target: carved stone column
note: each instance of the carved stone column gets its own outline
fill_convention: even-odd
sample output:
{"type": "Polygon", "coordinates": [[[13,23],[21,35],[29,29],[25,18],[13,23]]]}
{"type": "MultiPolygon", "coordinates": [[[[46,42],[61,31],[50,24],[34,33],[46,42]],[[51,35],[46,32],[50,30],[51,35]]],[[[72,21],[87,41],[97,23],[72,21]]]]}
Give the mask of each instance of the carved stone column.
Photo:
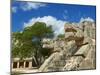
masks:
{"type": "Polygon", "coordinates": [[[29,61],[29,68],[32,68],[32,61],[29,61]]]}
{"type": "Polygon", "coordinates": [[[24,67],[22,68],[26,68],[26,61],[24,61],[24,67]]]}
{"type": "Polygon", "coordinates": [[[17,68],[19,68],[19,60],[17,63],[17,68]]]}
{"type": "Polygon", "coordinates": [[[13,61],[12,63],[12,70],[13,68],[13,61]]]}

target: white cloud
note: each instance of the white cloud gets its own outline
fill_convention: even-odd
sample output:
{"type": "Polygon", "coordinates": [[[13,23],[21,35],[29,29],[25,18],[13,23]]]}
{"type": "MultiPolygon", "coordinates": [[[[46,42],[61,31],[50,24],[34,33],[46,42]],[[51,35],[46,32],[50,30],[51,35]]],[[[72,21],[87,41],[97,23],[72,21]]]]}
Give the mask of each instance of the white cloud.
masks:
{"type": "Polygon", "coordinates": [[[38,8],[46,6],[46,4],[42,3],[37,3],[29,2],[25,2],[27,3],[23,3],[21,6],[21,9],[25,11],[31,10],[34,9],[38,9],[38,8]]]}
{"type": "Polygon", "coordinates": [[[95,21],[91,18],[89,17],[85,18],[81,18],[80,20],[80,23],[84,21],[88,21],[93,22],[95,21]]]}
{"type": "Polygon", "coordinates": [[[49,16],[46,16],[42,17],[32,18],[31,21],[30,19],[28,23],[24,23],[24,27],[30,26],[34,24],[36,22],[44,22],[48,25],[46,26],[50,26],[50,24],[53,28],[55,35],[56,36],[60,34],[63,34],[64,32],[64,26],[66,22],[61,20],[56,19],[55,17],[49,16]]]}
{"type": "Polygon", "coordinates": [[[17,12],[17,7],[13,6],[12,8],[12,12],[15,13],[17,12]]]}

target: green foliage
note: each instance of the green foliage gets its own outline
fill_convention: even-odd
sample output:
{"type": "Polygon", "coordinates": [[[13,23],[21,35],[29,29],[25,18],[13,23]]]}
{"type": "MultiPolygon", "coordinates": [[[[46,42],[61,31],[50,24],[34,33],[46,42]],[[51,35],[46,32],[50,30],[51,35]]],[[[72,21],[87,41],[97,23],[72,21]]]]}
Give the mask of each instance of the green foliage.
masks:
{"type": "Polygon", "coordinates": [[[29,38],[30,39],[34,38],[32,37],[34,36],[38,38],[42,38],[46,37],[51,34],[52,34],[53,37],[53,31],[51,26],[47,27],[45,23],[41,22],[36,22],[35,24],[30,27],[26,27],[23,32],[23,36],[29,38]]]}
{"type": "MultiPolygon", "coordinates": [[[[34,53],[34,49],[33,42],[29,40],[24,41],[26,40],[22,41],[24,40],[22,40],[18,42],[17,45],[12,44],[12,57],[17,57],[21,58],[32,57],[34,53]]],[[[18,39],[17,38],[17,40],[18,40],[18,39]]],[[[15,42],[16,42],[16,41],[15,40],[15,42]]]]}
{"type": "Polygon", "coordinates": [[[19,51],[20,49],[18,47],[14,47],[13,49],[12,47],[12,57],[18,57],[19,51]]]}
{"type": "Polygon", "coordinates": [[[48,56],[52,53],[50,49],[46,48],[42,48],[40,52],[41,52],[44,57],[47,56],[48,56]]]}
{"type": "Polygon", "coordinates": [[[42,62],[37,59],[42,57],[40,56],[42,55],[44,57],[50,55],[50,50],[48,49],[41,48],[43,47],[42,40],[42,39],[46,37],[50,38],[54,36],[53,33],[52,27],[50,26],[47,27],[45,23],[41,22],[36,22],[35,24],[29,27],[24,28],[23,32],[22,33],[18,32],[16,32],[12,34],[12,38],[13,38],[17,39],[15,40],[11,39],[13,40],[12,47],[12,56],[15,57],[24,58],[28,57],[32,57],[34,55],[37,61],[38,62],[42,62]],[[16,43],[16,40],[17,40],[17,44],[13,44],[16,43]]]}
{"type": "Polygon", "coordinates": [[[12,38],[13,38],[17,39],[21,41],[22,39],[22,33],[18,32],[14,32],[13,34],[12,32],[12,38]]]}
{"type": "Polygon", "coordinates": [[[32,42],[26,42],[28,43],[24,43],[20,48],[20,53],[19,54],[20,58],[32,57],[34,54],[33,54],[34,52],[34,48],[32,44],[32,42]]]}
{"type": "Polygon", "coordinates": [[[59,33],[58,38],[64,38],[66,36],[64,34],[60,34],[59,33]]]}

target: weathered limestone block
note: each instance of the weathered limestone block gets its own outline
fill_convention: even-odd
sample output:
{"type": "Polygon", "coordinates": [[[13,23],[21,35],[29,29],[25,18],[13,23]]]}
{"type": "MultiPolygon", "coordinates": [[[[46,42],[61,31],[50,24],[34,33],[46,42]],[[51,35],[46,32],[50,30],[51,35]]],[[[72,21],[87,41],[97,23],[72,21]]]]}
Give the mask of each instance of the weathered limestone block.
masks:
{"type": "Polygon", "coordinates": [[[65,36],[66,41],[69,41],[74,40],[75,33],[73,32],[67,32],[66,31],[65,36]]]}
{"type": "Polygon", "coordinates": [[[65,45],[65,41],[63,40],[58,40],[56,41],[55,41],[53,45],[54,47],[54,52],[58,51],[58,52],[62,51],[65,45]]]}
{"type": "Polygon", "coordinates": [[[75,35],[75,37],[80,37],[80,38],[84,37],[84,34],[82,30],[78,29],[75,35]]]}
{"type": "Polygon", "coordinates": [[[48,68],[48,67],[52,61],[55,57],[56,56],[58,55],[57,51],[56,53],[54,53],[47,59],[45,61],[41,66],[38,71],[39,72],[47,72],[48,68]]]}
{"type": "Polygon", "coordinates": [[[54,47],[53,43],[49,44],[43,44],[43,48],[54,48],[54,47]]]}
{"type": "Polygon", "coordinates": [[[82,26],[81,28],[80,24],[76,23],[66,23],[64,27],[66,33],[67,32],[77,32],[77,30],[82,30],[82,26]]]}
{"type": "Polygon", "coordinates": [[[96,67],[96,54],[95,56],[96,52],[95,49],[95,45],[90,45],[90,49],[89,52],[86,53],[88,53],[87,56],[79,66],[80,66],[79,69],[95,69],[96,67]]]}
{"type": "Polygon", "coordinates": [[[72,55],[75,50],[76,52],[77,46],[75,45],[75,41],[72,41],[68,42],[68,43],[65,48],[65,49],[59,52],[57,52],[53,54],[47,59],[46,60],[43,64],[39,69],[39,72],[43,72],[52,71],[59,71],[63,68],[66,63],[67,56],[72,55]]]}
{"type": "Polygon", "coordinates": [[[84,38],[84,34],[82,30],[83,29],[81,29],[77,26],[76,25],[72,25],[71,23],[70,27],[69,24],[65,25],[65,30],[66,28],[65,35],[66,42],[73,40],[75,40],[77,46],[81,46],[81,45],[83,42],[84,38]],[[72,29],[76,30],[76,32],[72,31],[72,29]]]}
{"type": "Polygon", "coordinates": [[[82,30],[78,28],[77,29],[77,33],[76,31],[74,38],[76,39],[74,39],[76,43],[76,45],[80,47],[82,45],[84,38],[84,34],[82,30]]]}
{"type": "Polygon", "coordinates": [[[70,56],[74,54],[77,50],[77,46],[75,41],[73,40],[69,42],[68,42],[66,46],[64,48],[63,54],[66,54],[66,56],[70,56]]]}
{"type": "Polygon", "coordinates": [[[84,37],[83,44],[87,44],[85,43],[91,44],[92,43],[92,39],[89,37],[84,37]]]}
{"type": "Polygon", "coordinates": [[[66,23],[64,27],[66,33],[67,32],[76,32],[78,31],[74,28],[77,28],[73,25],[69,23],[66,23]]]}
{"type": "Polygon", "coordinates": [[[95,39],[95,32],[96,34],[95,24],[92,22],[85,21],[83,24],[84,35],[85,37],[89,37],[93,39],[95,39]]]}
{"type": "Polygon", "coordinates": [[[81,47],[70,59],[71,60],[67,60],[66,64],[63,69],[64,70],[79,70],[77,69],[81,66],[79,66],[80,64],[84,59],[87,55],[89,51],[90,46],[89,45],[85,45],[81,47]]]}
{"type": "Polygon", "coordinates": [[[81,63],[84,58],[81,56],[73,56],[73,58],[72,56],[70,60],[67,60],[67,62],[65,66],[63,67],[63,71],[78,70],[79,64],[81,63]]]}
{"type": "Polygon", "coordinates": [[[88,44],[86,45],[84,45],[73,55],[77,56],[81,55],[82,56],[85,58],[87,55],[90,49],[90,45],[88,44]]]}
{"type": "Polygon", "coordinates": [[[52,42],[55,42],[51,39],[48,39],[46,38],[42,40],[43,46],[43,48],[53,48],[54,47],[54,43],[52,42]]]}

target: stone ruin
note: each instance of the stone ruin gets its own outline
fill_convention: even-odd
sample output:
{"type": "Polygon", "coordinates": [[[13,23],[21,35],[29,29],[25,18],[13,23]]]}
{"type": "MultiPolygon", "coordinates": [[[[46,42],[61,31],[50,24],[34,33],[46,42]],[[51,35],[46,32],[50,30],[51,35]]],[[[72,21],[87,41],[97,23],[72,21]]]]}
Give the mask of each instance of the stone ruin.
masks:
{"type": "Polygon", "coordinates": [[[43,47],[46,48],[51,48],[53,52],[44,62],[39,69],[38,72],[44,72],[61,71],[65,71],[80,70],[91,69],[95,69],[96,67],[96,47],[95,49],[96,45],[95,41],[96,37],[96,30],[95,23],[93,22],[85,21],[81,23],[80,23],[76,25],[77,24],[66,23],[64,28],[65,30],[65,37],[61,39],[52,40],[48,39],[49,40],[43,40],[44,44],[43,47]]]}

